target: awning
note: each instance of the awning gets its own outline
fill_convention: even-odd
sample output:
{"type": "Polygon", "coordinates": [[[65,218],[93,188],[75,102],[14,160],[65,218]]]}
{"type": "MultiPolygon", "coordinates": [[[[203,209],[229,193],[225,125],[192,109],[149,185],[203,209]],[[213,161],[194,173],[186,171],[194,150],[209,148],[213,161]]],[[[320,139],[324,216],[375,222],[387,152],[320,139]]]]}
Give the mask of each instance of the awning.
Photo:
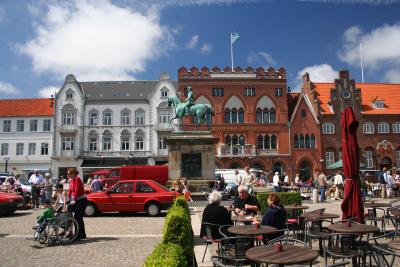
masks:
{"type": "MultiPolygon", "coordinates": [[[[334,169],[343,168],[343,165],[342,160],[340,160],[328,166],[327,169],[334,169]]],[[[360,168],[364,168],[365,166],[365,164],[361,163],[359,165],[360,168]]]]}
{"type": "Polygon", "coordinates": [[[128,158],[130,159],[122,158],[102,158],[84,159],[81,165],[82,168],[94,168],[98,169],[105,168],[109,168],[116,167],[124,165],[146,165],[148,160],[148,158],[138,158],[134,157],[136,158],[128,158]]]}
{"type": "Polygon", "coordinates": [[[50,167],[50,163],[49,165],[45,164],[37,163],[39,164],[24,164],[21,169],[23,171],[33,171],[37,169],[37,170],[42,171],[49,171],[50,167]]]}

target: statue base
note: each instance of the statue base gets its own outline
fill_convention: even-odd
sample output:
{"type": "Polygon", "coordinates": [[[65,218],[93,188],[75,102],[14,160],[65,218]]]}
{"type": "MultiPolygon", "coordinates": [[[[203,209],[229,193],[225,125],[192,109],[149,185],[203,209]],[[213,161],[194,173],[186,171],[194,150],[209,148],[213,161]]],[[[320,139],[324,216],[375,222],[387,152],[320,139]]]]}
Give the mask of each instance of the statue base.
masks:
{"type": "Polygon", "coordinates": [[[174,132],[167,138],[168,150],[168,159],[169,179],[168,184],[172,185],[173,182],[185,177],[189,182],[189,187],[192,192],[200,192],[202,186],[208,186],[208,182],[215,181],[215,151],[214,146],[218,141],[219,139],[213,136],[210,131],[184,131],[180,132],[174,132]]]}

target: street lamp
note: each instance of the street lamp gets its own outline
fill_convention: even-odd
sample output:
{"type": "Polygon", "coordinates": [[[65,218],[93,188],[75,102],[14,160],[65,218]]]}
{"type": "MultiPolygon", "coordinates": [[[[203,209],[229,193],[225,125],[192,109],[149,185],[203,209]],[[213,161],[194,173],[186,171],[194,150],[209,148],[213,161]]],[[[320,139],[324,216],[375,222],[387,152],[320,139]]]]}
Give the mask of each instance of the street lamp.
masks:
{"type": "Polygon", "coordinates": [[[6,174],[8,170],[8,160],[10,160],[10,158],[8,157],[4,157],[5,163],[5,170],[6,174]]]}

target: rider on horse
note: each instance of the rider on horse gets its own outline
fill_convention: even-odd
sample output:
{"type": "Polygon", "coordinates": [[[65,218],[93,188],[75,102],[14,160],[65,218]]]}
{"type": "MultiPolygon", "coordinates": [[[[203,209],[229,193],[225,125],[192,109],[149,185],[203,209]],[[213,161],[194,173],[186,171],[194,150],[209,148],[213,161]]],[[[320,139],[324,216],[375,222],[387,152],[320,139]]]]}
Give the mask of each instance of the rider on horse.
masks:
{"type": "Polygon", "coordinates": [[[192,91],[192,87],[190,86],[188,86],[187,89],[188,95],[185,101],[184,108],[184,114],[190,115],[190,107],[194,105],[194,95],[192,91]]]}

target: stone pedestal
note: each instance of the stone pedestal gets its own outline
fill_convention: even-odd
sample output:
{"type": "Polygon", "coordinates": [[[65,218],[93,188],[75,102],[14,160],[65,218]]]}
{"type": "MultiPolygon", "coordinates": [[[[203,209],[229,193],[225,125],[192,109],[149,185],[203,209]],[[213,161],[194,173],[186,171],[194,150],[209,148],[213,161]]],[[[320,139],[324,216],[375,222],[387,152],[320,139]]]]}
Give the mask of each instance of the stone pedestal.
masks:
{"type": "Polygon", "coordinates": [[[215,151],[214,146],[219,140],[213,136],[210,131],[186,131],[180,132],[171,133],[167,140],[168,146],[168,153],[169,183],[170,184],[184,176],[189,182],[190,190],[193,192],[198,192],[203,185],[208,185],[208,182],[215,180],[215,151]]]}

